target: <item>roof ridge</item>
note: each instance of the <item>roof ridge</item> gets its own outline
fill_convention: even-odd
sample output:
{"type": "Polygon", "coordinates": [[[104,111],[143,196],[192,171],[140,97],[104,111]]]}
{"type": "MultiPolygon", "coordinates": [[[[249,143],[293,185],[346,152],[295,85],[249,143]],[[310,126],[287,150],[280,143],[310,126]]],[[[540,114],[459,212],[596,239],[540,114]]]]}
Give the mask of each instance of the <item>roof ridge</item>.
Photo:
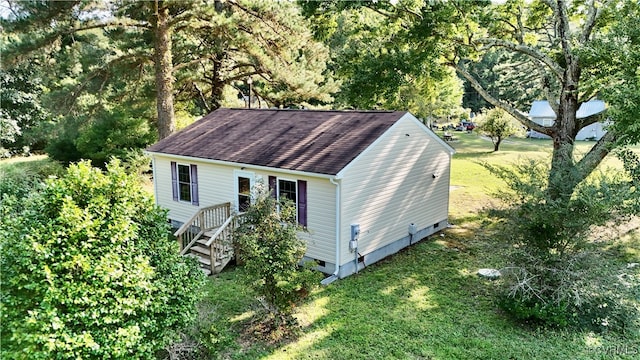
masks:
{"type": "Polygon", "coordinates": [[[298,111],[321,112],[333,112],[356,113],[385,113],[404,112],[408,112],[401,110],[371,110],[349,109],[295,109],[285,108],[281,109],[277,108],[224,108],[220,108],[218,109],[231,110],[258,111],[298,111]]]}

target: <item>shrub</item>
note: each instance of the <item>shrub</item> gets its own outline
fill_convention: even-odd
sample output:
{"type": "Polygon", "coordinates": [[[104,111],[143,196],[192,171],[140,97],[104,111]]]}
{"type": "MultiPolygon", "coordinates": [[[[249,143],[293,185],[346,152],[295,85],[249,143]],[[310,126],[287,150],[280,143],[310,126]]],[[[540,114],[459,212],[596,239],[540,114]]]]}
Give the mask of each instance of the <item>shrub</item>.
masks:
{"type": "Polygon", "coordinates": [[[301,269],[300,264],[306,250],[306,243],[298,237],[298,232],[303,230],[295,221],[295,207],[289,202],[277,203],[266,191],[262,190],[263,185],[259,184],[252,204],[243,216],[242,223],[238,230],[239,256],[244,263],[247,283],[262,299],[266,308],[276,319],[276,326],[292,320],[290,315],[294,306],[308,294],[312,287],[320,282],[320,274],[310,269],[315,263],[307,263],[301,269]]]}
{"type": "Polygon", "coordinates": [[[621,286],[621,278],[626,272],[625,266],[604,257],[601,245],[590,240],[591,233],[599,226],[613,226],[629,219],[634,210],[637,194],[630,176],[621,174],[606,175],[597,173],[576,188],[571,197],[552,198],[546,188],[549,168],[547,164],[533,161],[517,165],[512,169],[485,165],[494,173],[507,182],[512,192],[500,195],[511,207],[500,213],[504,227],[501,237],[511,243],[510,264],[504,270],[502,307],[519,319],[532,320],[555,326],[575,325],[599,329],[614,329],[623,331],[637,325],[638,308],[624,299],[634,298],[640,284],[635,277],[630,286],[621,286]],[[603,302],[611,305],[602,307],[603,302]]]}
{"type": "Polygon", "coordinates": [[[140,187],[135,176],[126,174],[119,162],[113,161],[104,173],[85,162],[70,166],[61,178],[48,180],[40,192],[33,194],[22,202],[24,208],[15,215],[2,217],[0,224],[0,236],[3,250],[1,260],[3,282],[1,290],[2,336],[2,358],[56,359],[99,358],[125,359],[154,358],[156,351],[175,338],[177,332],[194,319],[203,276],[194,262],[178,256],[177,244],[169,239],[165,211],[156,207],[152,200],[140,187]]]}
{"type": "MultiPolygon", "coordinates": [[[[67,124],[67,129],[62,129],[58,138],[50,141],[46,151],[54,159],[67,163],[78,161],[82,159],[91,160],[94,166],[104,168],[111,158],[116,158],[124,160],[140,149],[144,148],[155,140],[155,134],[151,129],[147,120],[130,114],[120,108],[99,112],[85,125],[72,126],[67,124]]],[[[81,122],[79,118],[74,122],[81,122]]]]}
{"type": "Polygon", "coordinates": [[[41,160],[18,162],[10,164],[6,164],[0,168],[0,206],[2,206],[9,197],[14,196],[19,200],[27,196],[36,189],[38,185],[50,176],[56,176],[62,174],[62,166],[58,163],[45,158],[41,160]]]}

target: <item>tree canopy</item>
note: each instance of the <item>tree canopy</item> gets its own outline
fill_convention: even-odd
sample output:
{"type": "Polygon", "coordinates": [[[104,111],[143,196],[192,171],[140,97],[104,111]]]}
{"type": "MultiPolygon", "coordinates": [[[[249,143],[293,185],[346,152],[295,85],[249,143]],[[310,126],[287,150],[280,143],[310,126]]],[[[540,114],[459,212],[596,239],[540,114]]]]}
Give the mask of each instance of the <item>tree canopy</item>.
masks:
{"type": "MultiPolygon", "coordinates": [[[[549,191],[568,196],[585,179],[614,147],[638,141],[638,102],[627,100],[637,98],[638,80],[637,68],[638,28],[638,1],[602,1],[574,2],[562,0],[546,0],[536,1],[510,0],[501,5],[494,5],[487,1],[424,1],[401,0],[392,3],[372,1],[343,2],[335,1],[302,1],[305,14],[326,20],[332,12],[350,11],[355,8],[373,12],[384,18],[385,25],[393,30],[379,30],[386,34],[391,33],[389,53],[402,59],[385,64],[386,52],[377,54],[381,60],[357,62],[359,72],[377,74],[376,93],[394,92],[403,76],[423,77],[425,63],[429,67],[450,66],[492,106],[500,107],[527,127],[551,136],[554,146],[552,166],[549,179],[549,191]],[[581,158],[576,157],[573,150],[576,135],[581,128],[606,118],[613,122],[606,136],[581,158]],[[541,126],[527,116],[526,106],[533,97],[541,97],[549,101],[557,116],[553,126],[541,126]],[[601,97],[610,106],[607,113],[581,118],[576,117],[579,105],[595,97],[601,97]],[[500,82],[489,83],[480,69],[488,69],[500,82]],[[500,61],[501,65],[478,65],[483,61],[490,64],[500,61]],[[507,83],[513,91],[504,89],[501,83],[507,83]]],[[[361,27],[372,28],[366,21],[359,21],[361,27]]],[[[325,35],[327,26],[317,31],[325,35]]]]}
{"type": "MultiPolygon", "coordinates": [[[[4,30],[1,48],[3,68],[9,70],[29,63],[36,69],[44,90],[36,95],[40,106],[52,113],[48,119],[57,123],[53,138],[61,139],[60,147],[82,153],[77,147],[77,138],[110,113],[128,114],[129,119],[146,119],[150,130],[157,129],[158,137],[163,138],[175,131],[177,124],[187,122],[236,99],[250,96],[263,107],[319,105],[330,102],[337,86],[326,64],[327,52],[325,46],[313,39],[305,20],[293,3],[244,0],[218,1],[161,1],[147,2],[119,1],[109,2],[82,0],[62,2],[28,2],[8,0],[6,10],[0,24],[4,30]],[[250,95],[247,81],[250,77],[253,81],[250,95]]],[[[2,121],[15,135],[17,122],[2,121]]],[[[134,132],[133,137],[145,135],[134,132]]]]}

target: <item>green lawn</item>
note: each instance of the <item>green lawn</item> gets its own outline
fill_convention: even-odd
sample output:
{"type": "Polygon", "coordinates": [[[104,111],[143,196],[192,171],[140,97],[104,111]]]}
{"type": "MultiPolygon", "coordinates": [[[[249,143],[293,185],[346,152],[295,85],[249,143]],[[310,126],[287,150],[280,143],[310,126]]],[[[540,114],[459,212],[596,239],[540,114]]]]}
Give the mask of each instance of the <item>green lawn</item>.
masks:
{"type": "MultiPolygon", "coordinates": [[[[232,267],[217,277],[210,278],[206,300],[200,306],[199,320],[192,332],[198,340],[212,349],[212,358],[243,359],[635,359],[640,356],[640,335],[599,334],[527,327],[510,321],[496,306],[495,283],[475,276],[477,269],[483,267],[501,267],[504,263],[500,244],[493,239],[490,221],[483,216],[481,210],[495,204],[490,195],[504,185],[478,163],[510,163],[522,157],[544,157],[550,154],[550,142],[545,140],[509,139],[498,153],[492,153],[492,144],[474,134],[456,133],[457,140],[450,144],[457,149],[452,166],[450,217],[454,226],[407,249],[352,276],[316,290],[295,313],[301,327],[297,335],[280,341],[256,340],[250,326],[260,305],[239,280],[243,271],[241,267],[232,267]]],[[[618,254],[621,262],[640,262],[640,232],[636,229],[609,246],[618,254]]],[[[28,163],[51,164],[44,158],[0,161],[0,173],[10,171],[34,171],[28,163]]],[[[614,160],[606,160],[605,168],[619,169],[620,164],[614,160]]],[[[590,143],[578,145],[580,152],[590,143]]]]}
{"type": "MultiPolygon", "coordinates": [[[[509,320],[496,306],[495,283],[478,277],[475,272],[481,267],[501,267],[504,263],[498,243],[492,239],[490,223],[479,211],[494,204],[491,195],[504,185],[478,163],[510,163],[522,157],[549,157],[551,142],[546,140],[509,139],[498,153],[492,153],[492,143],[474,134],[456,133],[458,140],[450,143],[457,150],[452,166],[450,214],[453,227],[368,268],[358,274],[316,290],[296,314],[301,326],[299,336],[279,342],[257,341],[248,330],[258,305],[237,280],[242,274],[242,268],[233,268],[210,280],[208,288],[209,296],[203,308],[208,310],[210,322],[200,322],[201,340],[214,348],[214,357],[234,359],[552,359],[636,359],[640,354],[640,336],[586,333],[526,327],[509,320]]],[[[621,261],[640,260],[640,234],[637,230],[629,233],[615,245],[624,249],[621,261]]],[[[605,168],[619,169],[619,162],[608,159],[605,168]]],[[[578,145],[578,151],[584,151],[591,142],[578,145]]]]}

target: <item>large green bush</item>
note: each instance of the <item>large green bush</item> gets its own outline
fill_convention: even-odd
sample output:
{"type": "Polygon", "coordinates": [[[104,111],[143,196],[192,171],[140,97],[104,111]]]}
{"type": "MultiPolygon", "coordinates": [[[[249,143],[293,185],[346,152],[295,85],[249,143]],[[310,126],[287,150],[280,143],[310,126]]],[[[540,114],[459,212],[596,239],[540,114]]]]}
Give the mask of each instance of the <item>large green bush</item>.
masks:
{"type": "Polygon", "coordinates": [[[319,272],[311,270],[312,262],[301,268],[300,263],[306,251],[306,242],[298,237],[298,232],[304,230],[296,223],[295,208],[289,201],[278,202],[265,191],[261,190],[263,184],[258,184],[252,204],[243,216],[241,225],[238,230],[239,255],[245,266],[247,284],[263,299],[263,303],[275,321],[274,325],[278,326],[282,323],[292,321],[290,315],[293,307],[305,297],[312,288],[319,283],[321,276],[319,272]]]}
{"type": "Polygon", "coordinates": [[[609,258],[603,248],[602,238],[599,242],[593,241],[593,233],[605,227],[614,227],[628,220],[637,211],[639,194],[637,168],[633,168],[632,161],[627,161],[627,173],[595,173],[569,196],[558,198],[552,197],[546,187],[549,171],[548,164],[538,161],[532,161],[509,168],[486,165],[509,185],[511,192],[501,195],[510,208],[498,213],[504,221],[502,235],[511,245],[510,255],[511,263],[503,269],[504,294],[501,303],[502,307],[517,318],[559,326],[574,325],[598,330],[613,329],[623,331],[638,325],[638,304],[628,299],[635,299],[640,291],[640,275],[637,269],[627,268],[627,263],[609,258]]]}
{"type": "Polygon", "coordinates": [[[41,190],[16,205],[23,206],[19,211],[3,211],[0,225],[2,280],[1,296],[2,324],[2,358],[49,359],[108,358],[116,359],[154,358],[156,352],[174,339],[177,333],[194,319],[203,277],[196,264],[179,256],[176,243],[170,240],[166,215],[140,187],[135,176],[127,174],[119,163],[114,160],[104,173],[85,162],[70,166],[65,175],[58,179],[49,179],[41,190]]]}

